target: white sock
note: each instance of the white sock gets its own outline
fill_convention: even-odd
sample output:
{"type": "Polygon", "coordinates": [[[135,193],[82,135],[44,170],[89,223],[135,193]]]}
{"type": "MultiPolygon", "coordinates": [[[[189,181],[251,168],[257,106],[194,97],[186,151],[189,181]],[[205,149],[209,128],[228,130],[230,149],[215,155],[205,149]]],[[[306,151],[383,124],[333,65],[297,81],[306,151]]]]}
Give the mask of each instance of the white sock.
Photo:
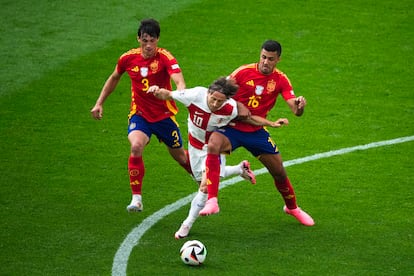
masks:
{"type": "Polygon", "coordinates": [[[233,175],[240,175],[242,172],[241,166],[240,165],[237,165],[233,166],[225,166],[224,175],[223,177],[227,177],[233,175]]]}
{"type": "Polygon", "coordinates": [[[188,215],[188,217],[184,220],[183,224],[188,226],[191,227],[192,225],[198,217],[199,216],[199,212],[203,209],[207,200],[208,194],[204,193],[199,190],[195,197],[193,199],[191,203],[191,206],[188,215]]]}
{"type": "Polygon", "coordinates": [[[136,204],[138,202],[142,202],[142,196],[139,194],[133,194],[132,197],[131,204],[129,205],[136,204]]]}

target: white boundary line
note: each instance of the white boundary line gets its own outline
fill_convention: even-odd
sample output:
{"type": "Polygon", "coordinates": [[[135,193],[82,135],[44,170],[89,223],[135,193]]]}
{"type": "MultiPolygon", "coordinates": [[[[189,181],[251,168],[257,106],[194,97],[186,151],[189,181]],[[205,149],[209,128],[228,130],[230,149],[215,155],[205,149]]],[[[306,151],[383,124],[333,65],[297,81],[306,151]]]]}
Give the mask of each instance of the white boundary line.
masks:
{"type": "MultiPolygon", "coordinates": [[[[120,246],[114,257],[112,269],[112,275],[126,276],[127,265],[130,254],[135,246],[138,245],[139,241],[146,231],[150,229],[155,224],[166,216],[177,210],[183,206],[191,202],[192,198],[195,196],[196,192],[168,205],[146,218],[136,227],[129,233],[120,246]]],[[[364,150],[379,147],[407,142],[414,140],[414,136],[408,136],[395,139],[371,143],[365,145],[361,145],[317,154],[284,162],[284,166],[286,167],[311,161],[334,156],[341,155],[355,151],[364,150]]],[[[220,185],[220,189],[232,185],[241,181],[241,177],[237,176],[224,181],[220,185]]],[[[259,175],[267,172],[266,168],[253,171],[257,175],[259,175]]]]}

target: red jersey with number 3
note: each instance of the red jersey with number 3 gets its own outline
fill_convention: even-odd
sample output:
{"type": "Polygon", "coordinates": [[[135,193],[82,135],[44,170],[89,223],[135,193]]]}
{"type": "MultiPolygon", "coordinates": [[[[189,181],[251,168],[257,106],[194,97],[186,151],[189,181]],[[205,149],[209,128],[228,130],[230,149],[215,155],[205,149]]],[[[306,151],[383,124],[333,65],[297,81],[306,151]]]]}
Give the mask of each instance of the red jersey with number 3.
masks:
{"type": "Polygon", "coordinates": [[[155,56],[147,59],[144,58],[141,53],[141,48],[136,48],[130,50],[122,55],[119,59],[117,65],[117,70],[120,74],[127,72],[131,80],[131,105],[129,117],[135,114],[140,115],[150,122],[157,122],[172,116],[178,112],[178,108],[173,100],[165,101],[160,100],[151,93],[147,93],[148,88],[153,85],[157,85],[161,88],[172,90],[170,75],[176,73],[180,73],[181,70],[175,57],[168,51],[162,48],[158,48],[155,56]]]}
{"type": "MultiPolygon", "coordinates": [[[[258,68],[258,63],[243,65],[234,71],[230,76],[231,78],[235,79],[239,87],[237,92],[233,99],[242,103],[250,110],[252,115],[257,115],[266,118],[268,113],[274,107],[279,93],[285,101],[292,98],[296,98],[291,84],[287,76],[282,72],[275,68],[271,74],[265,75],[260,72],[258,68]]],[[[252,132],[261,129],[263,126],[256,126],[246,123],[237,120],[233,127],[241,131],[252,132]]]]}

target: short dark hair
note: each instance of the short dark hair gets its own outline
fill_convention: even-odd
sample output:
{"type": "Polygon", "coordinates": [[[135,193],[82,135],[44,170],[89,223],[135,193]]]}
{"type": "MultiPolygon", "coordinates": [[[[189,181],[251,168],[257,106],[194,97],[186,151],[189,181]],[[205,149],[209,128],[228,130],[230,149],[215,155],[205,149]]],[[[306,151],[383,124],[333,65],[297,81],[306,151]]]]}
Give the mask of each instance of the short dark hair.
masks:
{"type": "Polygon", "coordinates": [[[281,44],[278,42],[274,40],[268,40],[263,43],[262,48],[263,49],[269,52],[277,52],[279,57],[280,55],[281,57],[282,49],[281,44]]]}
{"type": "Polygon", "coordinates": [[[145,19],[140,22],[140,25],[137,32],[138,37],[140,37],[145,33],[146,33],[152,37],[154,37],[159,38],[160,34],[160,27],[159,22],[154,19],[150,18],[151,19],[145,19]]]}
{"type": "Polygon", "coordinates": [[[221,77],[217,79],[208,87],[209,93],[212,93],[216,91],[221,93],[225,95],[228,99],[229,98],[235,95],[239,87],[238,86],[234,80],[228,77],[221,77]]]}

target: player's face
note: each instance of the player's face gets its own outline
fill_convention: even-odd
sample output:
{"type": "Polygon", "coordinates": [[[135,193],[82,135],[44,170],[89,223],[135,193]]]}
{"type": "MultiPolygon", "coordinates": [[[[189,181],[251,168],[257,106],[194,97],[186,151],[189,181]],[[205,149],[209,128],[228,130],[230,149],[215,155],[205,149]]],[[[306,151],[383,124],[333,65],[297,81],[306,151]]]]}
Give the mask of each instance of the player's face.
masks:
{"type": "Polygon", "coordinates": [[[142,51],[142,56],[145,58],[149,58],[155,55],[159,38],[153,37],[146,33],[143,33],[139,39],[138,37],[138,43],[139,41],[142,51]]]}
{"type": "Polygon", "coordinates": [[[267,75],[271,73],[280,59],[280,58],[277,53],[278,52],[269,52],[264,49],[263,48],[260,55],[260,59],[258,67],[259,67],[259,71],[263,74],[267,75]]]}
{"type": "Polygon", "coordinates": [[[209,92],[207,98],[207,102],[209,109],[213,112],[214,112],[221,108],[221,107],[227,99],[225,95],[222,93],[215,91],[213,93],[209,92]]]}

